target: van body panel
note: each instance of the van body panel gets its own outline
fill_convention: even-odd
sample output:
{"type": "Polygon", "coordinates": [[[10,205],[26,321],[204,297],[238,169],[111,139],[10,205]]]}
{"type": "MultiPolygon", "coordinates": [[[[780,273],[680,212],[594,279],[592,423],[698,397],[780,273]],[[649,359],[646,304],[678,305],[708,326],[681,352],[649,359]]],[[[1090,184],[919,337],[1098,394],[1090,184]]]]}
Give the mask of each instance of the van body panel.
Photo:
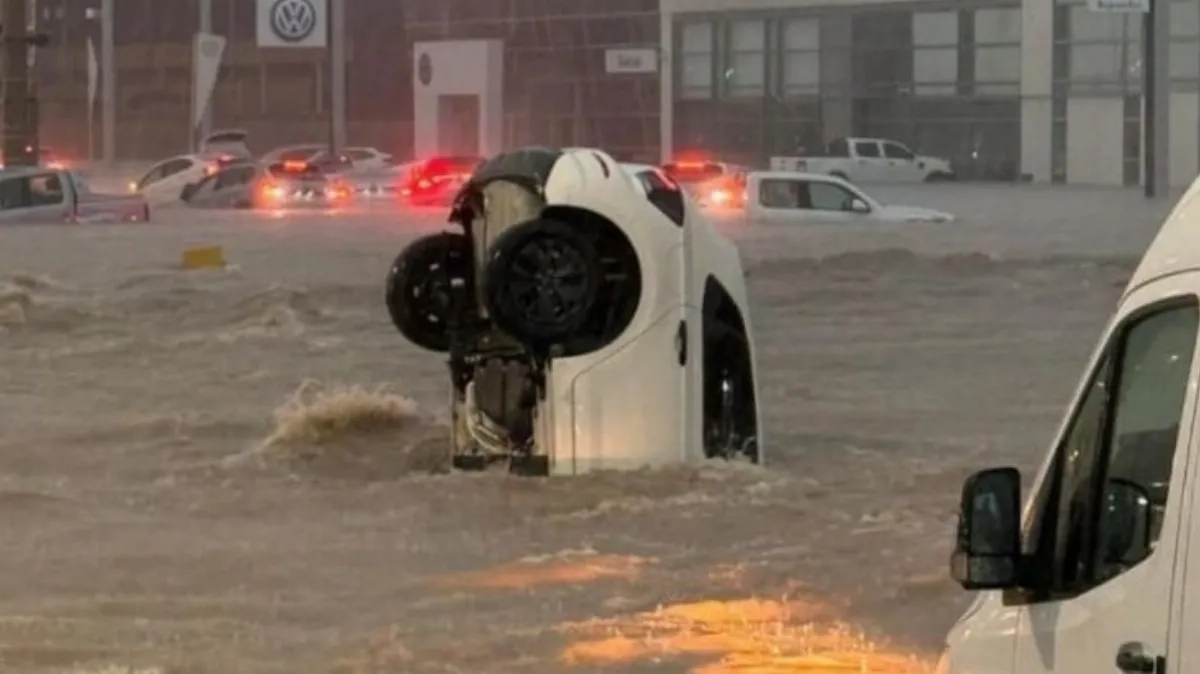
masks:
{"type": "Polygon", "coordinates": [[[1200,520],[1192,515],[1198,504],[1192,491],[1198,469],[1195,456],[1198,371],[1200,367],[1194,318],[1187,333],[1171,327],[1161,329],[1161,338],[1149,327],[1142,331],[1147,341],[1138,344],[1133,328],[1179,307],[1194,317],[1187,298],[1200,297],[1200,271],[1173,271],[1166,276],[1145,275],[1140,283],[1131,285],[1099,343],[1025,504],[1024,531],[1031,531],[1039,511],[1039,495],[1058,479],[1056,456],[1067,441],[1101,367],[1112,360],[1134,388],[1142,376],[1141,393],[1125,398],[1126,389],[1119,378],[1101,399],[1117,398],[1115,406],[1106,406],[1104,427],[1116,437],[1120,461],[1142,461],[1142,449],[1161,471],[1165,460],[1171,472],[1164,502],[1154,522],[1159,534],[1145,555],[1081,589],[1043,598],[1016,591],[982,593],[948,636],[947,671],[957,674],[1012,674],[1117,672],[1116,655],[1123,644],[1139,643],[1150,657],[1165,657],[1170,672],[1200,671],[1200,644],[1189,644],[1181,636],[1200,621],[1200,573],[1188,574],[1184,570],[1200,564],[1200,551],[1189,556],[1187,543],[1200,520]],[[1158,380],[1157,353],[1186,353],[1190,345],[1190,370],[1173,385],[1163,384],[1161,394],[1145,382],[1158,380]],[[1173,447],[1167,441],[1143,440],[1138,434],[1143,427],[1148,435],[1175,423],[1175,409],[1179,419],[1173,447]],[[1188,603],[1185,581],[1190,575],[1193,599],[1188,603]],[[1157,348],[1155,338],[1172,346],[1157,348]]]}

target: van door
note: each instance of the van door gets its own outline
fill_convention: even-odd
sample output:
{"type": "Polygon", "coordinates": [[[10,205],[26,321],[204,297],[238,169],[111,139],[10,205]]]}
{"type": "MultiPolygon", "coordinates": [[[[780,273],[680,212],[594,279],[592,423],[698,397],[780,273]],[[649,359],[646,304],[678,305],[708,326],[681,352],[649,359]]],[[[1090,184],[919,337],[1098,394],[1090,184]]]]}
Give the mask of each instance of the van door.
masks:
{"type": "Polygon", "coordinates": [[[918,163],[918,157],[910,150],[901,144],[893,141],[885,141],[881,143],[886,164],[884,171],[885,182],[915,183],[923,182],[925,170],[918,163]]]}
{"type": "MultiPolygon", "coordinates": [[[[1200,274],[1193,273],[1136,290],[1123,302],[1106,343],[1099,350],[1055,451],[1028,507],[1022,548],[1029,558],[1030,577],[1023,584],[1038,590],[1005,593],[1005,604],[1020,607],[1014,654],[1015,673],[1164,672],[1161,663],[1170,663],[1178,642],[1170,636],[1173,604],[1182,600],[1175,578],[1193,441],[1196,400],[1197,332],[1200,319],[1196,293],[1200,288],[1200,274]]],[[[1170,664],[1169,672],[1188,671],[1170,664]]]]}

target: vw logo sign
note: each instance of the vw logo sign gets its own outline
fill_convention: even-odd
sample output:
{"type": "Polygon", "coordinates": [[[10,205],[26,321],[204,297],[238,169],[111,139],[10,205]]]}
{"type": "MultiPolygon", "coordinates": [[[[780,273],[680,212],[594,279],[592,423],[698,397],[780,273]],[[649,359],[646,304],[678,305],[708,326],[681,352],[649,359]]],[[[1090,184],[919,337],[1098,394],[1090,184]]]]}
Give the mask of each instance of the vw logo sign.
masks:
{"type": "Polygon", "coordinates": [[[317,11],[313,0],[275,0],[270,9],[269,17],[271,30],[282,41],[292,43],[303,42],[312,36],[317,22],[317,11]]]}

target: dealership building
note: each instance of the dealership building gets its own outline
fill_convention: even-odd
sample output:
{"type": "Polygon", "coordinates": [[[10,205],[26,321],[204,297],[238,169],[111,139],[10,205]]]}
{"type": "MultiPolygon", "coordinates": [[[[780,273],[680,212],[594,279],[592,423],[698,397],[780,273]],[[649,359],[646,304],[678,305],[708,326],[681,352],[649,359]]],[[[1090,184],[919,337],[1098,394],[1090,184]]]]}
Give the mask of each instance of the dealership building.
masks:
{"type": "MultiPolygon", "coordinates": [[[[905,142],[921,153],[951,158],[965,178],[1005,179],[1023,176],[1036,181],[1136,186],[1141,180],[1142,132],[1142,15],[1091,11],[1084,0],[958,0],[823,2],[812,0],[758,0],[752,4],[718,0],[661,0],[662,40],[666,54],[662,71],[660,133],[664,154],[698,146],[755,162],[771,155],[818,148],[833,137],[848,135],[883,137],[905,142]]],[[[1196,175],[1200,156],[1200,0],[1158,0],[1169,19],[1158,23],[1168,63],[1157,69],[1160,86],[1170,85],[1168,120],[1170,177],[1173,184],[1187,184],[1196,175]]]]}

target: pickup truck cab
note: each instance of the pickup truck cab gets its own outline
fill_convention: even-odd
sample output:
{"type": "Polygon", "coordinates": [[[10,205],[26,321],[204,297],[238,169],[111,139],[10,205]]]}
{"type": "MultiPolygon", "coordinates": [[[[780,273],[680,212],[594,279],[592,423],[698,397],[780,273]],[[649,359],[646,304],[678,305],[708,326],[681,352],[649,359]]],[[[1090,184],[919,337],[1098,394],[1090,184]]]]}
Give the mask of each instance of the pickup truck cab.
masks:
{"type": "Polygon", "coordinates": [[[83,180],[70,171],[43,167],[15,167],[0,171],[0,224],[130,222],[147,222],[150,218],[150,209],[145,199],[139,195],[109,195],[92,192],[83,180]]]}
{"type": "Polygon", "coordinates": [[[858,183],[916,183],[954,180],[955,175],[949,161],[945,159],[918,155],[903,144],[895,141],[875,138],[848,137],[835,139],[828,144],[826,153],[822,155],[793,157],[779,156],[770,158],[770,169],[778,171],[795,171],[830,175],[858,183]]]}
{"type": "Polygon", "coordinates": [[[1073,400],[1038,472],[1022,515],[1021,472],[1015,467],[997,467],[974,473],[963,487],[950,575],[966,589],[982,591],[950,633],[939,670],[947,674],[1004,674],[1187,673],[1200,671],[1200,556],[1200,433],[1196,432],[1200,369],[1197,347],[1200,330],[1200,181],[1195,182],[1168,217],[1128,283],[1076,389],[1073,400]]]}
{"type": "Polygon", "coordinates": [[[814,173],[768,172],[753,171],[745,174],[745,214],[750,220],[775,223],[856,223],[949,222],[955,219],[953,215],[932,209],[918,207],[882,204],[860,188],[838,177],[814,173]]]}

